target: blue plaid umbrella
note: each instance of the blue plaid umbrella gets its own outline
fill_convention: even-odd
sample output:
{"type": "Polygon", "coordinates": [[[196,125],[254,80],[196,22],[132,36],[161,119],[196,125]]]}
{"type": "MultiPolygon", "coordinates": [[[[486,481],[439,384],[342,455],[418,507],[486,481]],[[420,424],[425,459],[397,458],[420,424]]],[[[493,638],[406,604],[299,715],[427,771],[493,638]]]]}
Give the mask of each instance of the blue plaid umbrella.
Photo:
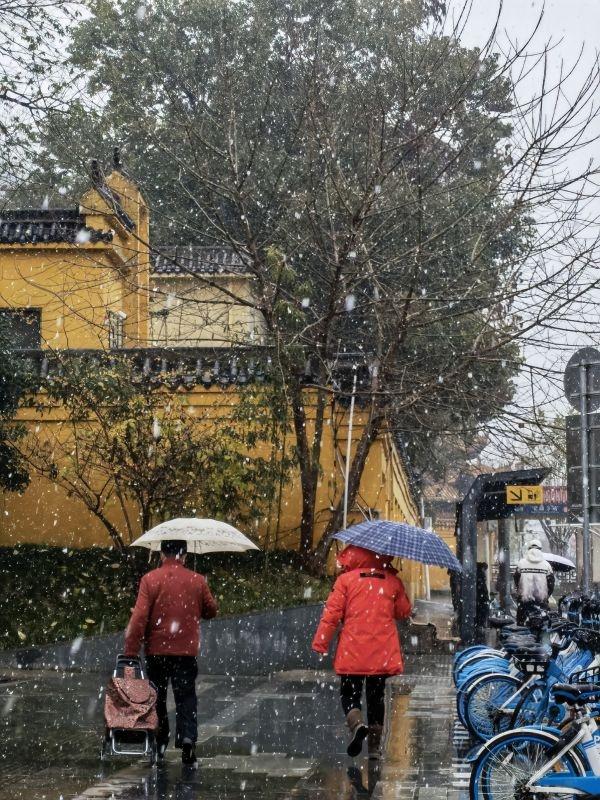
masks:
{"type": "Polygon", "coordinates": [[[334,537],[346,543],[358,546],[386,555],[404,558],[428,564],[445,567],[458,572],[462,571],[460,563],[445,543],[433,532],[404,523],[400,523],[383,520],[376,520],[359,523],[335,534],[334,537]]]}

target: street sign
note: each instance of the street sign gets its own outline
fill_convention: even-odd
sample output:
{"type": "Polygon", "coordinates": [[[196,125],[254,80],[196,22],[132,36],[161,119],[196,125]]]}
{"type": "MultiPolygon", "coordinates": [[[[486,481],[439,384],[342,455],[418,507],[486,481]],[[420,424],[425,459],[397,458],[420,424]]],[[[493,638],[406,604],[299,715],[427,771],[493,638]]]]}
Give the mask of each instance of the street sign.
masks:
{"type": "Polygon", "coordinates": [[[513,515],[523,518],[558,518],[567,517],[569,512],[569,508],[567,504],[557,504],[545,502],[541,504],[531,505],[526,504],[520,505],[514,505],[513,515]]]}
{"type": "Polygon", "coordinates": [[[513,515],[526,518],[562,518],[567,517],[569,512],[568,501],[567,486],[561,485],[543,486],[543,502],[540,504],[529,504],[515,505],[512,509],[513,515]]]}
{"type": "Polygon", "coordinates": [[[595,411],[600,408],[600,351],[592,347],[586,347],[578,350],[570,359],[565,369],[564,378],[564,385],[565,395],[575,410],[581,411],[581,389],[580,366],[586,366],[587,378],[587,412],[595,411]]]}
{"type": "Polygon", "coordinates": [[[543,490],[542,486],[538,485],[523,486],[519,485],[506,485],[506,503],[509,505],[517,505],[524,504],[535,505],[543,503],[543,490]]]}

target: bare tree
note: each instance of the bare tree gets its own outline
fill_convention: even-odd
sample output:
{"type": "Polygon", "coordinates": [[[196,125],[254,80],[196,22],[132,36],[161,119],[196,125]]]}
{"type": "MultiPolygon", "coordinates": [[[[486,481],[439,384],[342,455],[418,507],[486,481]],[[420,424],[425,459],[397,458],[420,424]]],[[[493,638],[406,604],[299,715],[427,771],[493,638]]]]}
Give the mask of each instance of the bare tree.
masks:
{"type": "Polygon", "coordinates": [[[268,446],[272,437],[273,407],[277,404],[270,387],[255,388],[230,396],[228,416],[221,406],[218,414],[209,406],[194,409],[186,403],[186,397],[144,381],[126,359],[117,360],[113,357],[101,363],[74,357],[59,359],[60,373],[52,375],[37,403],[40,419],[60,408],[57,424],[30,426],[27,437],[20,439],[17,446],[31,474],[61,486],[69,496],[78,500],[102,523],[114,547],[121,551],[143,532],[166,518],[189,515],[216,515],[234,523],[243,521],[247,523],[261,519],[275,496],[285,463],[270,455],[268,446]],[[265,452],[249,454],[251,447],[260,448],[265,452]]]}

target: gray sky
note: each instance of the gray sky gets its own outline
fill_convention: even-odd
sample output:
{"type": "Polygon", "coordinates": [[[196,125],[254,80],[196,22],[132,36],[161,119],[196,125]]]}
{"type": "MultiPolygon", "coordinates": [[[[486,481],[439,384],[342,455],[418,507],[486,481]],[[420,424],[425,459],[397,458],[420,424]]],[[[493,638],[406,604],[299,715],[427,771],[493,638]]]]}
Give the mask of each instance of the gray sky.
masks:
{"type": "MultiPolygon", "coordinates": [[[[596,0],[548,0],[544,3],[539,0],[504,0],[501,20],[504,22],[501,26],[513,40],[523,41],[528,32],[534,26],[541,11],[545,11],[540,33],[544,39],[563,40],[558,52],[566,59],[571,58],[574,52],[578,52],[583,41],[592,52],[598,47],[600,36],[600,3],[596,0]]],[[[497,6],[494,0],[474,0],[468,30],[469,35],[473,37],[473,42],[479,39],[482,33],[490,30],[497,6]]]]}
{"type": "MultiPolygon", "coordinates": [[[[550,76],[557,77],[563,67],[571,67],[581,55],[580,62],[571,82],[572,90],[594,63],[600,44],[600,0],[548,0],[544,3],[539,0],[504,0],[498,37],[501,46],[510,42],[524,44],[534,30],[541,12],[544,12],[541,24],[530,49],[539,50],[549,40],[553,45],[550,60],[550,76]]],[[[546,369],[546,376],[534,378],[536,400],[545,411],[565,413],[569,407],[563,401],[560,374],[571,353],[580,346],[592,344],[600,347],[600,292],[596,291],[583,302],[574,319],[589,318],[590,324],[587,333],[570,331],[550,332],[540,335],[538,343],[527,347],[525,353],[527,362],[546,369]]],[[[498,8],[497,0],[473,0],[470,16],[462,40],[468,45],[483,45],[493,29],[498,8]]],[[[590,158],[600,162],[600,142],[572,160],[571,169],[576,172],[590,158]]],[[[520,407],[532,406],[532,387],[526,370],[519,384],[520,407]]],[[[540,81],[539,73],[533,75],[520,86],[519,93],[523,96],[534,92],[540,81]]],[[[600,199],[589,213],[600,220],[600,199]]],[[[463,7],[461,0],[453,0],[454,9],[463,7]]],[[[600,132],[600,115],[597,126],[600,132]]],[[[599,277],[597,272],[592,279],[599,277]]]]}

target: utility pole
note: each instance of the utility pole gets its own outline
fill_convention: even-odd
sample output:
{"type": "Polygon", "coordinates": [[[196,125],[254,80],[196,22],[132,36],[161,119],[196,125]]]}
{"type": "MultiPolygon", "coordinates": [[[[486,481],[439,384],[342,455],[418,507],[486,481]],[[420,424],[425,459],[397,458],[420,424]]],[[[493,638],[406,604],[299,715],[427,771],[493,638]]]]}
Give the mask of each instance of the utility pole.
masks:
{"type": "Polygon", "coordinates": [[[598,439],[594,420],[599,416],[594,413],[600,406],[600,351],[595,348],[585,347],[574,353],[567,364],[564,375],[565,394],[571,405],[580,413],[566,418],[567,449],[567,478],[569,509],[572,521],[581,521],[581,535],[577,537],[577,566],[583,592],[590,593],[592,579],[591,521],[596,521],[598,514],[597,477],[598,470],[597,447],[598,439]]]}
{"type": "Polygon", "coordinates": [[[344,531],[347,527],[348,505],[349,479],[350,469],[354,411],[357,382],[357,373],[356,366],[353,367],[354,372],[353,377],[352,392],[350,406],[348,428],[345,465],[344,488],[343,526],[344,531]]]}
{"type": "Polygon", "coordinates": [[[582,488],[582,548],[583,552],[582,587],[584,593],[589,593],[590,585],[591,553],[590,530],[590,503],[589,480],[589,451],[588,400],[587,396],[588,390],[588,366],[584,363],[580,363],[579,368],[580,400],[580,421],[582,488]]]}

